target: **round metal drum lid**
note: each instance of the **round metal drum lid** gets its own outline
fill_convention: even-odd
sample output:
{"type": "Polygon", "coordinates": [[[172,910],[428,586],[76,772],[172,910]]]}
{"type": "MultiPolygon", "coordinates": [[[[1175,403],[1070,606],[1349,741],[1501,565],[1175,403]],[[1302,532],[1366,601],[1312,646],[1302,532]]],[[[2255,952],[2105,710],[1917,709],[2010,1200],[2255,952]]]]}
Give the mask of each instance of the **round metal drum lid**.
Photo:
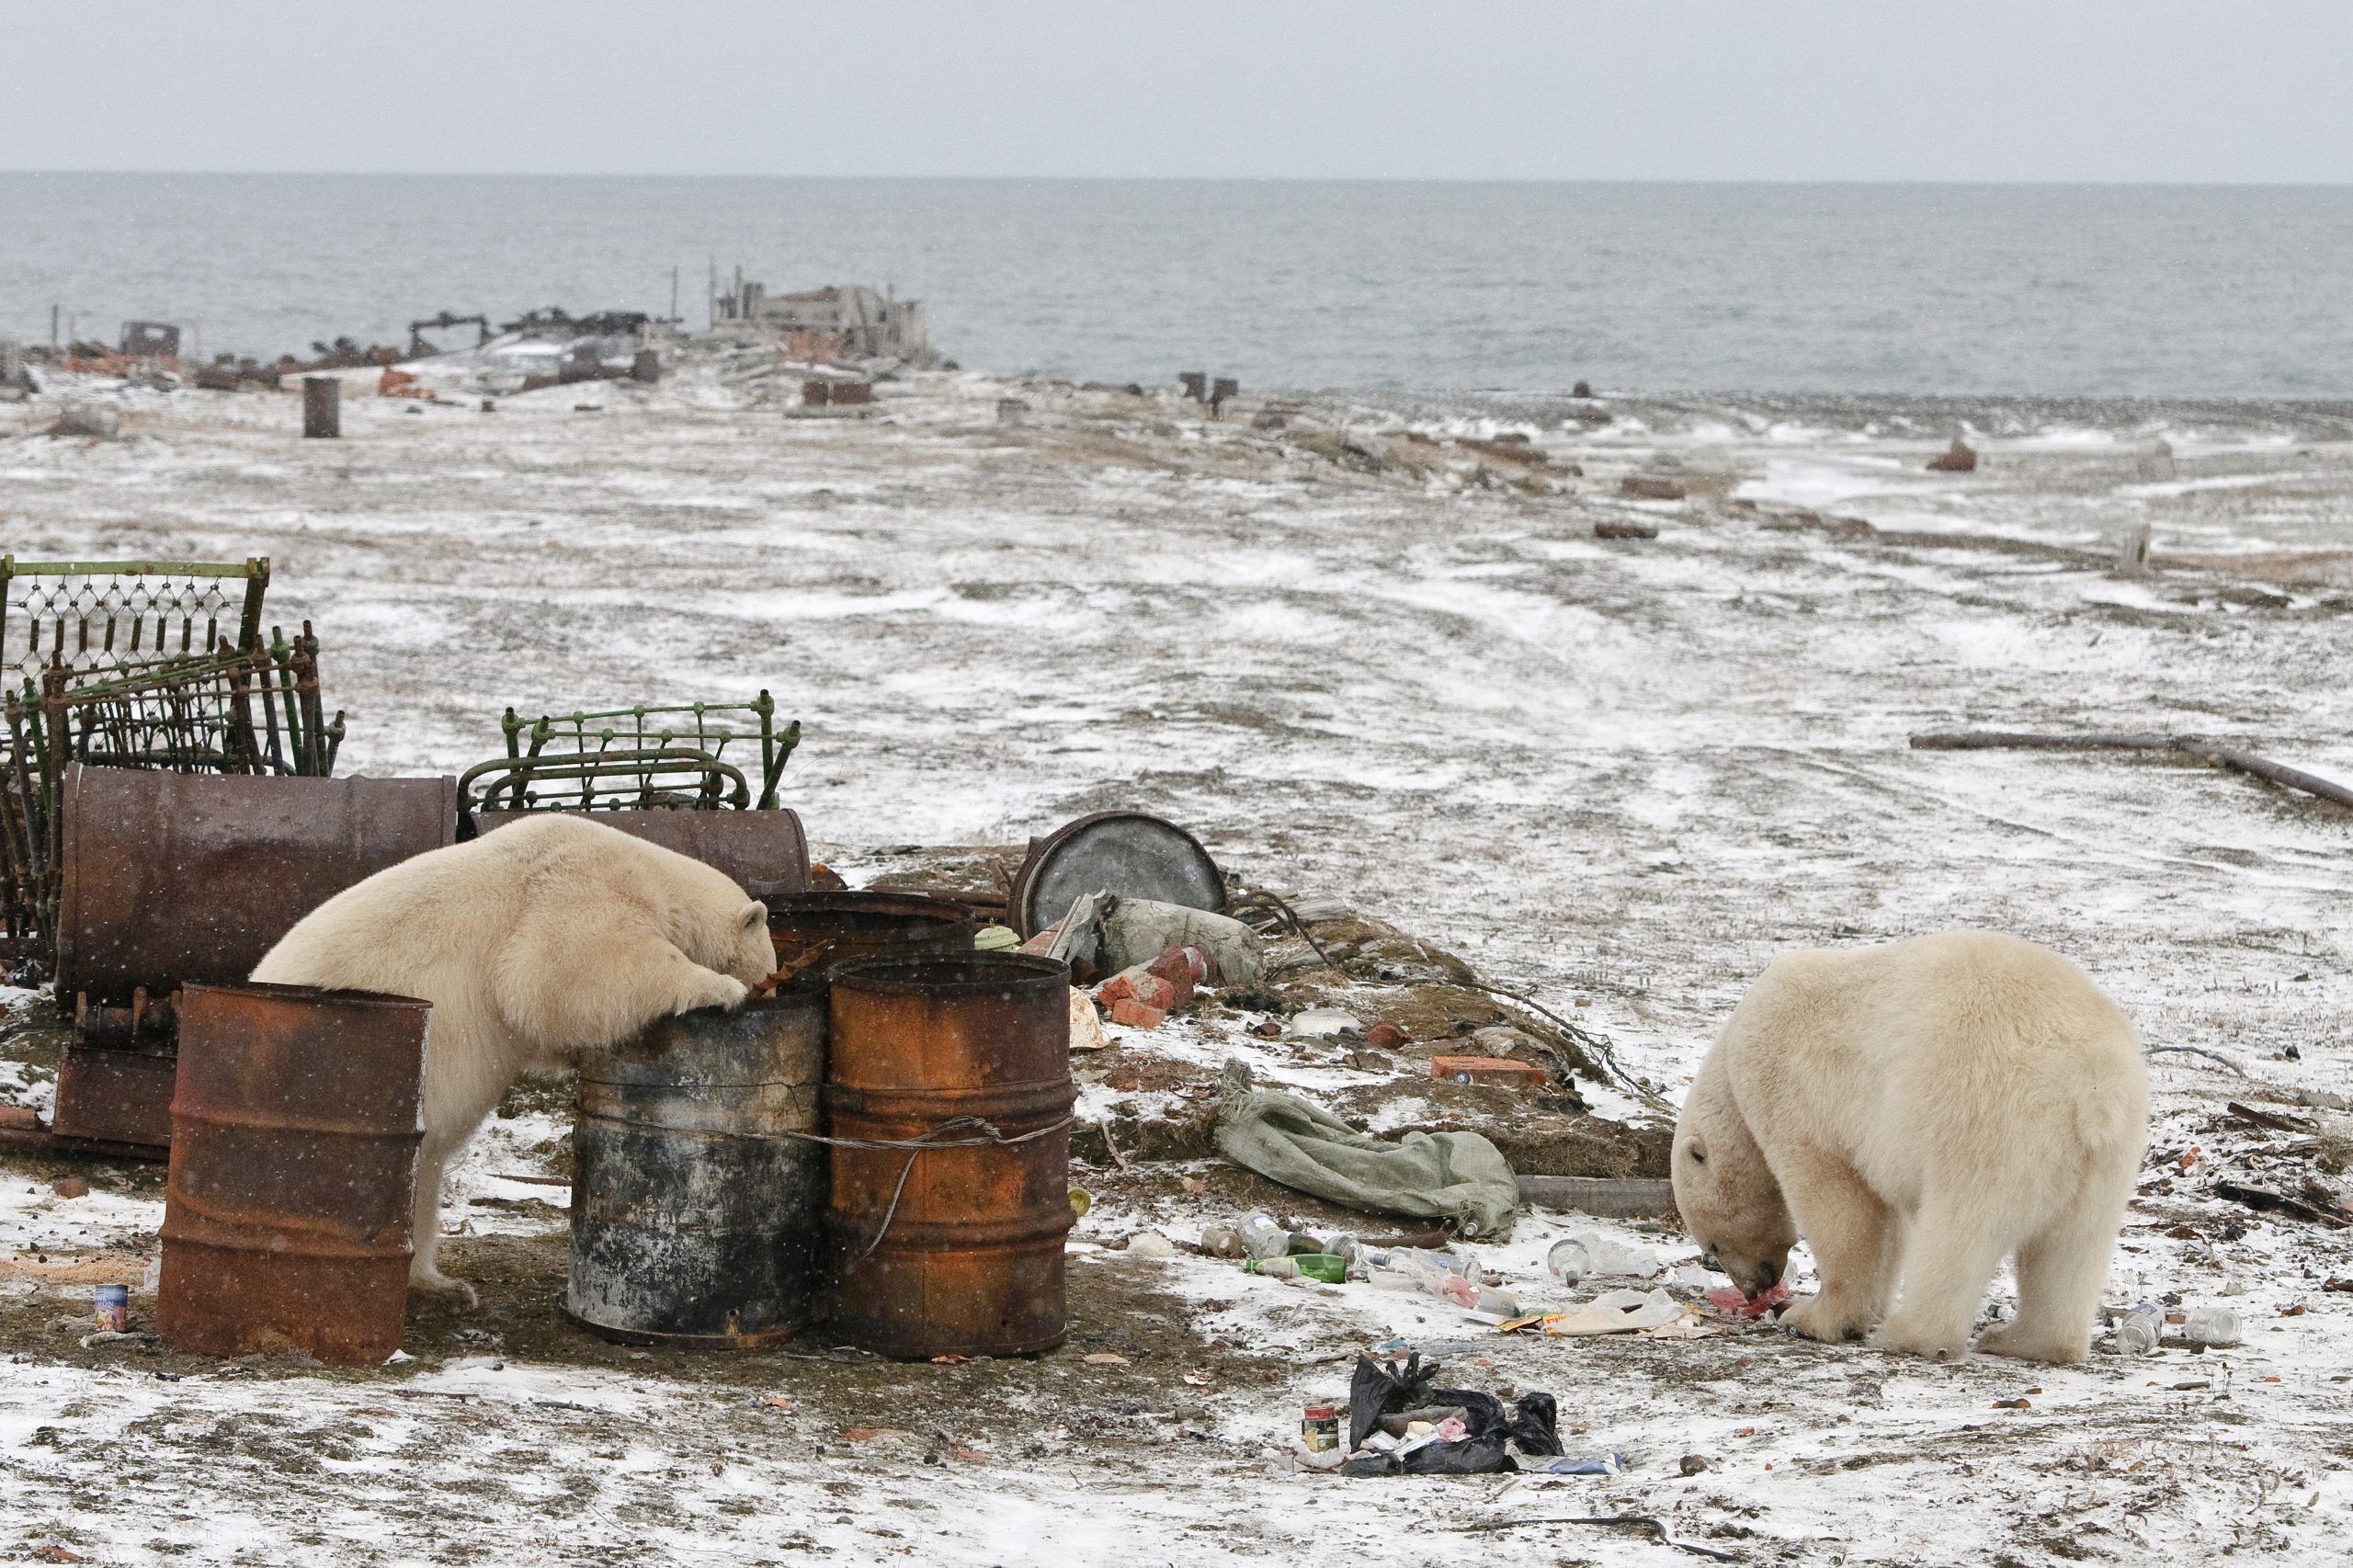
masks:
{"type": "Polygon", "coordinates": [[[1103,890],[1125,897],[1222,912],[1227,903],[1222,876],[1213,858],[1192,835],[1165,819],[1135,812],[1107,812],[1077,819],[1033,846],[1014,881],[1009,912],[1018,931],[1027,938],[1061,919],[1075,898],[1103,890]]]}

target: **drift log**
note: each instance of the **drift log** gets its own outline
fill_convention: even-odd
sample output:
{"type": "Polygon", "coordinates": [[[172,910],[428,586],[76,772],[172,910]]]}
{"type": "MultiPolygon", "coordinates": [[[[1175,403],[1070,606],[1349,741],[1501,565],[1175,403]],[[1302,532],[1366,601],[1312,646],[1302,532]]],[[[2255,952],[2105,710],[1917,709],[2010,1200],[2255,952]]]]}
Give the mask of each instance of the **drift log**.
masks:
{"type": "Polygon", "coordinates": [[[1996,732],[1955,732],[1915,734],[1909,738],[1913,749],[1952,750],[1986,749],[2078,750],[2108,749],[2163,752],[2193,757],[2222,768],[2244,773],[2353,809],[2353,789],[2268,759],[2194,736],[2116,733],[2088,733],[2073,736],[1996,732]]]}

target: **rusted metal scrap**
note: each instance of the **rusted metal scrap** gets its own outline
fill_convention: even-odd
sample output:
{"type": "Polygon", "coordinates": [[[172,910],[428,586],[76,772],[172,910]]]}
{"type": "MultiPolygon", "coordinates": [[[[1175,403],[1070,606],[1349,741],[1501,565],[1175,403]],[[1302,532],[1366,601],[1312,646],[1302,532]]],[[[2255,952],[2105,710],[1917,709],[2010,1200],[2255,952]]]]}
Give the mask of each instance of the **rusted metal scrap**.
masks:
{"type": "Polygon", "coordinates": [[[334,894],[393,863],[452,842],[456,824],[454,780],[188,775],[70,764],[61,794],[60,881],[54,914],[56,992],[73,1003],[76,1033],[62,1057],[52,1131],[62,1145],[91,1152],[160,1156],[169,1138],[177,990],[188,983],[241,981],[294,923],[334,894]]]}
{"type": "Polygon", "coordinates": [[[774,699],[765,690],[750,702],[647,706],[522,719],[511,706],[502,719],[507,755],[470,767],[460,778],[460,809],[468,817],[481,811],[631,809],[775,810],[779,776],[801,734],[797,720],[778,730],[774,699]],[[744,767],[756,766],[761,777],[756,800],[744,767]]]}
{"type": "Polygon", "coordinates": [[[460,835],[470,837],[539,810],[576,812],[717,868],[755,895],[799,893],[809,885],[807,846],[799,817],[779,806],[779,777],[801,733],[798,722],[777,728],[775,701],[765,690],[752,702],[648,706],[523,719],[510,707],[502,719],[507,755],[470,767],[460,779],[460,835]]]}

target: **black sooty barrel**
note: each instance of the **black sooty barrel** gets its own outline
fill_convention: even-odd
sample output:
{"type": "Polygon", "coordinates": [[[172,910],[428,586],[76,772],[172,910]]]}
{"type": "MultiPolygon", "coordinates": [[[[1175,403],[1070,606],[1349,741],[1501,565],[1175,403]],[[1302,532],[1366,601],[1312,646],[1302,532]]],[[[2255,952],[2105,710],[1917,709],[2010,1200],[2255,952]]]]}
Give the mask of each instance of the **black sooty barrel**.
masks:
{"type": "Polygon", "coordinates": [[[188,984],[179,994],[179,1046],[157,1310],[157,1332],[172,1346],[220,1357],[298,1347],[327,1362],[379,1363],[402,1346],[421,1118],[423,1066],[430,1005],[412,998],[288,986],[188,984]]]}
{"type": "Polygon", "coordinates": [[[833,1147],[830,1226],[837,1272],[830,1332],[861,1347],[898,1357],[1024,1354],[1053,1348],[1066,1335],[1064,1239],[1073,1222],[1067,1168],[1073,1088],[1069,1066],[1068,970],[1059,961],[1014,954],[970,954],[862,960],[832,972],[831,1056],[826,1097],[832,1136],[870,1145],[833,1147]]]}
{"type": "Polygon", "coordinates": [[[819,1132],[827,1021],[822,995],[790,994],[753,1001],[733,1014],[711,1008],[658,1020],[633,1042],[589,1059],[579,1070],[567,1312],[587,1328],[623,1342],[750,1348],[789,1337],[810,1321],[817,1285],[828,1168],[824,1145],[792,1134],[819,1132]]]}

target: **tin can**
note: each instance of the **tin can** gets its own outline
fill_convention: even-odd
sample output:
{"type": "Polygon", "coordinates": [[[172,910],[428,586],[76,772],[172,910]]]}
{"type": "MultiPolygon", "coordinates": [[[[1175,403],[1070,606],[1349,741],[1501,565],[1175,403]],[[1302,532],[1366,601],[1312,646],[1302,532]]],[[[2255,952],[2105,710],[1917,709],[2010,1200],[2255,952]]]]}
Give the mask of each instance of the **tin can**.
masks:
{"type": "Polygon", "coordinates": [[[127,1285],[121,1284],[100,1284],[94,1287],[96,1327],[102,1332],[126,1333],[129,1325],[127,1285]]]}
{"type": "Polygon", "coordinates": [[[1336,1450],[1340,1443],[1336,1407],[1325,1403],[1305,1406],[1302,1426],[1302,1446],[1310,1452],[1325,1452],[1336,1450]]]}

